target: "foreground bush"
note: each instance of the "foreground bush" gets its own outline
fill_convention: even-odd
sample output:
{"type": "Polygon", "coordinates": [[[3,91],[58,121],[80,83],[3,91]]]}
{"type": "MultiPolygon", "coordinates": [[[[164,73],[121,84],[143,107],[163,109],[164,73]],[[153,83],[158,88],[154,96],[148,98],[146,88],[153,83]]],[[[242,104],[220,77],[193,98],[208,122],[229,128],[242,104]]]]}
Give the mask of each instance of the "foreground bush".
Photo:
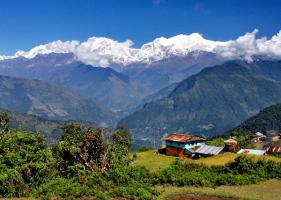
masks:
{"type": "Polygon", "coordinates": [[[86,185],[83,185],[70,179],[67,179],[59,178],[57,179],[51,180],[40,186],[37,192],[37,195],[46,199],[48,199],[51,197],[58,196],[64,198],[71,199],[75,199],[81,197],[95,197],[99,199],[107,199],[107,196],[96,190],[91,188],[86,185]]]}

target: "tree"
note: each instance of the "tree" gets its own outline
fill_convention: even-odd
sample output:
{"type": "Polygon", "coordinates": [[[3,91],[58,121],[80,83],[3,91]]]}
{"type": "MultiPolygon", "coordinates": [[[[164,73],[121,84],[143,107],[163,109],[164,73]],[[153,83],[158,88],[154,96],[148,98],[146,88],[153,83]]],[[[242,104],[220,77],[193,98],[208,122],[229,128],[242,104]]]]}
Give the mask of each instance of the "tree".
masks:
{"type": "Polygon", "coordinates": [[[131,146],[132,142],[131,134],[127,127],[123,126],[118,126],[116,131],[113,133],[112,138],[113,143],[116,144],[122,145],[123,147],[128,149],[129,150],[131,146]]]}
{"type": "Polygon", "coordinates": [[[4,113],[0,115],[0,126],[1,132],[7,132],[9,129],[9,118],[7,114],[8,113],[4,113]]]}
{"type": "Polygon", "coordinates": [[[81,145],[82,140],[83,136],[82,133],[82,129],[80,125],[72,123],[68,124],[66,124],[63,128],[62,136],[62,140],[66,142],[70,145],[77,145],[77,146],[81,145]]]}
{"type": "Polygon", "coordinates": [[[122,126],[118,126],[115,132],[113,133],[112,138],[112,142],[109,147],[108,152],[108,156],[111,168],[112,167],[117,167],[121,165],[127,165],[129,160],[126,158],[128,158],[129,150],[131,146],[132,141],[131,136],[131,134],[127,128],[122,126]]]}
{"type": "Polygon", "coordinates": [[[89,128],[83,129],[78,125],[72,124],[64,126],[62,136],[62,140],[54,146],[54,151],[57,158],[60,159],[60,163],[61,163],[59,167],[61,171],[66,171],[68,167],[72,166],[76,164],[80,164],[90,171],[93,171],[93,163],[97,164],[98,167],[103,168],[107,163],[107,159],[105,154],[106,150],[106,145],[103,140],[102,133],[101,129],[95,129],[89,128]]]}

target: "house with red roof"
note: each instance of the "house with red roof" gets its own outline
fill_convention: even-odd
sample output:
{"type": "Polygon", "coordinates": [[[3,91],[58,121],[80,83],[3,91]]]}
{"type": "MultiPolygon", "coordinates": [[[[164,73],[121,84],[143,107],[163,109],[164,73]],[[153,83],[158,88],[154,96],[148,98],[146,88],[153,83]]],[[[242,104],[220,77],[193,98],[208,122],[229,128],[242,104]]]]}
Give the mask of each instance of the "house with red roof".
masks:
{"type": "Polygon", "coordinates": [[[206,140],[206,138],[199,136],[187,134],[172,133],[164,137],[164,139],[166,147],[166,155],[173,156],[183,157],[190,156],[193,154],[193,150],[194,150],[204,144],[205,144],[206,140]]]}

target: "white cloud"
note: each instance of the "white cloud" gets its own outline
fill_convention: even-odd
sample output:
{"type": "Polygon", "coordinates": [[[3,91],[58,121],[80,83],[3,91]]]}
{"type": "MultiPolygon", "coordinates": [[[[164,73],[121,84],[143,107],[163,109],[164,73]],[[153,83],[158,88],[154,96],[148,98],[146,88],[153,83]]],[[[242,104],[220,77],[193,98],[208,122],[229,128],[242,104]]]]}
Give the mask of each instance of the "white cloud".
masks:
{"type": "Polygon", "coordinates": [[[133,48],[133,42],[129,40],[122,42],[102,37],[90,37],[87,41],[81,42],[75,40],[71,41],[55,41],[44,45],[40,45],[35,47],[29,51],[18,51],[14,56],[0,56],[0,60],[22,56],[28,58],[34,58],[37,54],[60,53],[74,53],[79,60],[88,64],[95,66],[107,67],[115,64],[123,66],[140,62],[149,64],[151,62],[175,56],[184,56],[193,51],[206,51],[215,53],[220,58],[225,60],[238,59],[244,59],[251,61],[253,56],[258,55],[272,58],[281,59],[281,31],[276,35],[269,39],[265,38],[255,38],[258,31],[256,28],[254,31],[241,36],[234,40],[220,41],[207,40],[200,33],[195,33],[188,35],[179,35],[169,38],[160,37],[150,42],[145,44],[140,48],[133,48]]]}
{"type": "Polygon", "coordinates": [[[125,65],[130,63],[132,58],[132,55],[135,50],[130,47],[134,44],[131,40],[126,40],[125,42],[121,42],[115,41],[111,39],[100,37],[101,38],[93,37],[86,40],[88,41],[83,42],[74,50],[74,54],[78,57],[78,59],[88,64],[91,64],[97,66],[106,67],[110,65],[111,64],[118,64],[125,65]]]}

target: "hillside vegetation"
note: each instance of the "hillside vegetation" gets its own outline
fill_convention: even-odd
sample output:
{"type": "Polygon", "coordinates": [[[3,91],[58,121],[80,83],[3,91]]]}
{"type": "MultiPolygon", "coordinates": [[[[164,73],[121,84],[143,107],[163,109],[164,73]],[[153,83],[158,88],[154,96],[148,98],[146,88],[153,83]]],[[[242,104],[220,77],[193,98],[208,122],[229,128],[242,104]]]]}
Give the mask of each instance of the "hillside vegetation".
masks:
{"type": "MultiPolygon", "coordinates": [[[[240,156],[225,165],[207,165],[197,162],[188,162],[178,159],[170,160],[164,165],[151,171],[144,166],[134,164],[136,157],[130,158],[129,153],[129,149],[131,145],[131,136],[129,131],[123,127],[118,127],[113,133],[110,138],[104,138],[101,129],[95,128],[88,128],[75,124],[69,124],[64,126],[61,139],[56,143],[48,147],[40,134],[33,134],[12,129],[9,128],[9,120],[6,115],[0,115],[0,197],[31,197],[49,199],[53,197],[66,199],[87,198],[107,199],[123,197],[133,199],[156,199],[161,193],[156,186],[170,186],[177,187],[182,186],[215,187],[225,185],[242,185],[253,184],[275,178],[281,179],[281,162],[259,158],[240,156]]],[[[165,158],[161,156],[160,160],[163,163],[165,158]]],[[[158,162],[155,158],[154,162],[158,162]]]]}
{"type": "Polygon", "coordinates": [[[234,130],[239,130],[243,131],[252,132],[252,133],[260,131],[261,132],[265,132],[268,130],[281,130],[281,103],[280,103],[268,107],[264,109],[256,115],[248,119],[235,128],[234,130]]]}

